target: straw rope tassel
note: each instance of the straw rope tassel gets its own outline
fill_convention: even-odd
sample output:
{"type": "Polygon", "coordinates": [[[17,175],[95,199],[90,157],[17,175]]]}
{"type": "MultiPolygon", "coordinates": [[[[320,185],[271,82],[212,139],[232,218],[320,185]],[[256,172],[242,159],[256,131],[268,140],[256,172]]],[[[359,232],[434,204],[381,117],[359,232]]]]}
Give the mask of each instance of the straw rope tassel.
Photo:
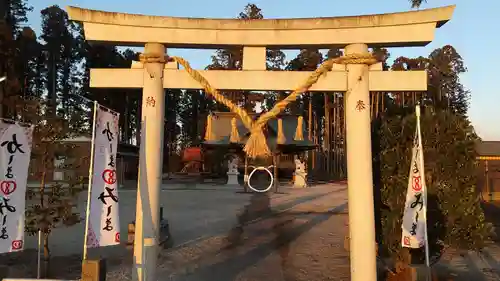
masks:
{"type": "Polygon", "coordinates": [[[207,141],[214,141],[215,139],[212,132],[212,116],[210,113],[207,117],[207,122],[206,126],[205,139],[207,141]]]}
{"type": "Polygon", "coordinates": [[[236,105],[217,90],[211,86],[209,82],[197,71],[193,69],[187,61],[179,57],[169,57],[145,54],[141,54],[139,58],[142,63],[174,61],[182,65],[188,74],[202,86],[206,93],[210,95],[218,102],[228,107],[230,111],[238,115],[244,125],[250,132],[250,136],[244,148],[244,151],[248,157],[254,158],[271,155],[265,136],[263,132],[263,127],[270,119],[274,118],[287,107],[289,103],[293,102],[303,93],[316,83],[320,77],[332,69],[333,64],[359,64],[372,65],[379,61],[371,54],[352,54],[340,57],[328,59],[324,62],[298,87],[288,96],[279,102],[269,111],[261,115],[255,122],[244,109],[236,105]]]}
{"type": "Polygon", "coordinates": [[[280,118],[276,121],[278,121],[278,128],[277,143],[280,144],[284,144],[286,142],[286,138],[283,131],[283,123],[281,118],[280,118]]]}
{"type": "Polygon", "coordinates": [[[230,142],[233,143],[238,143],[240,142],[240,138],[239,133],[237,127],[237,120],[234,116],[231,121],[231,129],[230,142]]]}
{"type": "Polygon", "coordinates": [[[298,116],[297,121],[297,125],[295,134],[294,139],[296,141],[302,141],[304,140],[303,133],[303,116],[298,116]]]}

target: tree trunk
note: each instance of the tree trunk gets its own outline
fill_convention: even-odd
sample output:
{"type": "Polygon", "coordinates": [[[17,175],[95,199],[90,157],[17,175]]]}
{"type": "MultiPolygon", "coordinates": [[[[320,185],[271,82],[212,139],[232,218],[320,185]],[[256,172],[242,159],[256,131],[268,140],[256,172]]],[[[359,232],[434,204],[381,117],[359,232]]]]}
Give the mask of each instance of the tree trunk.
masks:
{"type": "Polygon", "coordinates": [[[325,92],[324,97],[324,103],[325,127],[324,125],[325,131],[324,139],[326,154],[326,173],[329,178],[330,174],[331,161],[330,156],[331,151],[330,132],[331,125],[330,122],[330,103],[329,94],[325,92]]]}
{"type": "Polygon", "coordinates": [[[199,110],[199,103],[200,95],[198,91],[194,91],[190,94],[192,94],[192,121],[190,133],[190,138],[191,142],[197,145],[201,140],[199,137],[198,130],[199,110]]]}
{"type": "Polygon", "coordinates": [[[130,142],[129,129],[130,127],[129,122],[130,118],[129,101],[129,93],[125,92],[125,102],[123,118],[122,136],[122,140],[121,141],[127,144],[131,143],[130,142]]]}
{"type": "Polygon", "coordinates": [[[333,153],[333,170],[335,178],[335,179],[339,178],[339,170],[338,151],[338,134],[337,130],[338,124],[338,97],[337,93],[334,93],[333,100],[333,112],[332,116],[333,119],[331,123],[332,123],[332,131],[333,153]]]}
{"type": "Polygon", "coordinates": [[[55,54],[51,51],[49,51],[49,56],[50,58],[48,63],[51,64],[47,67],[49,67],[49,75],[48,84],[50,88],[49,90],[49,94],[50,106],[52,111],[51,113],[53,117],[57,117],[57,74],[56,67],[55,54]]]}
{"type": "MultiPolygon", "coordinates": [[[[49,275],[49,269],[50,251],[48,243],[49,243],[49,234],[47,231],[46,227],[42,226],[38,221],[38,226],[41,231],[41,235],[43,235],[43,259],[41,259],[41,278],[47,278],[49,275]]],[[[45,186],[47,172],[45,167],[43,170],[41,177],[39,193],[40,197],[40,205],[43,210],[45,204],[44,200],[45,186]]],[[[48,161],[43,161],[44,164],[48,161]]]]}
{"type": "Polygon", "coordinates": [[[139,146],[140,146],[141,133],[142,117],[142,94],[139,94],[138,96],[138,100],[137,104],[138,108],[137,107],[136,126],[136,145],[139,146]]]}
{"type": "Polygon", "coordinates": [[[67,118],[71,118],[72,110],[70,106],[70,102],[71,98],[70,95],[71,89],[71,85],[70,81],[71,79],[70,66],[72,62],[67,58],[64,61],[63,74],[62,81],[64,81],[63,83],[62,96],[62,103],[64,111],[63,116],[67,116],[67,118]]]}
{"type": "Polygon", "coordinates": [[[41,278],[46,278],[50,277],[50,258],[49,239],[49,233],[43,233],[42,231],[43,239],[43,258],[41,262],[41,278]]]}
{"type": "MultiPolygon", "coordinates": [[[[313,141],[312,134],[312,93],[309,93],[308,115],[308,140],[312,142],[313,141]]],[[[314,168],[313,165],[313,159],[314,155],[312,150],[310,150],[308,154],[308,173],[310,173],[311,174],[314,168]]]]}

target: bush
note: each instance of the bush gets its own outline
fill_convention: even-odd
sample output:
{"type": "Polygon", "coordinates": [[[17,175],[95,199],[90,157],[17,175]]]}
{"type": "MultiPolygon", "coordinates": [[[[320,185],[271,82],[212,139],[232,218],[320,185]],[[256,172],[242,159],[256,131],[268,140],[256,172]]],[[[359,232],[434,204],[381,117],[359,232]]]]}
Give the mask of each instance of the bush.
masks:
{"type": "MultiPolygon", "coordinates": [[[[421,125],[426,181],[428,192],[428,232],[431,261],[437,261],[443,253],[445,245],[460,249],[480,250],[491,235],[491,226],[485,222],[485,217],[480,205],[479,193],[476,187],[476,170],[477,166],[475,144],[478,138],[469,122],[466,118],[446,111],[432,112],[428,108],[422,112],[421,125]]],[[[409,250],[403,250],[401,244],[401,225],[406,196],[411,155],[412,141],[416,128],[416,120],[414,110],[402,109],[407,112],[389,113],[374,122],[373,126],[374,176],[375,190],[378,221],[377,236],[381,253],[399,261],[404,261],[409,250]]],[[[411,251],[414,258],[423,259],[423,248],[411,251]]]]}

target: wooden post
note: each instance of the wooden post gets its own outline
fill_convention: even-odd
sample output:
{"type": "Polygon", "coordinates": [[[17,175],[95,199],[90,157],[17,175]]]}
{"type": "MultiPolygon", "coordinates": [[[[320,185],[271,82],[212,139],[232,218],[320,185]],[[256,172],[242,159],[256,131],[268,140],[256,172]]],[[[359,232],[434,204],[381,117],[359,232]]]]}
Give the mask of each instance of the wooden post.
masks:
{"type": "Polygon", "coordinates": [[[248,192],[248,158],[246,154],[245,153],[245,158],[244,175],[244,191],[245,193],[248,192]]]}
{"type": "Polygon", "coordinates": [[[485,179],[486,183],[485,187],[487,196],[487,201],[490,202],[493,200],[492,192],[491,192],[489,184],[489,171],[488,160],[485,160],[485,179]]]}
{"type": "Polygon", "coordinates": [[[279,159],[280,153],[277,153],[273,155],[273,159],[274,171],[273,170],[274,178],[274,184],[275,192],[276,194],[279,190],[279,184],[278,171],[279,159]]]}

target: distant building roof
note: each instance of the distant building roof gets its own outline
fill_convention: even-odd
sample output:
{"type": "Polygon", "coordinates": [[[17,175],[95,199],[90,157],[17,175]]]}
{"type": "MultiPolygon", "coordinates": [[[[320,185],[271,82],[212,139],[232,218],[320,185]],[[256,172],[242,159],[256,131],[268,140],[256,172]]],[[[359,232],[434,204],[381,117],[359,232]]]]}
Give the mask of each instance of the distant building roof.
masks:
{"type": "MultiPolygon", "coordinates": [[[[295,141],[294,138],[298,120],[298,115],[281,115],[267,122],[267,138],[269,148],[273,151],[279,150],[285,153],[314,149],[316,145],[308,140],[308,134],[304,124],[302,125],[304,141],[295,141]],[[277,145],[277,141],[278,123],[277,119],[282,119],[283,127],[283,133],[286,139],[284,144],[277,145]]],[[[228,147],[242,147],[246,142],[250,134],[249,130],[244,126],[240,118],[239,119],[234,113],[218,112],[213,114],[212,129],[212,135],[214,135],[215,139],[214,141],[204,141],[203,145],[207,147],[227,146],[228,147]],[[237,127],[240,137],[240,141],[238,144],[230,143],[231,125],[231,119],[237,117],[237,127]]],[[[258,118],[259,114],[251,114],[250,116],[254,119],[258,118]]]]}
{"type": "Polygon", "coordinates": [[[500,156],[500,141],[481,141],[476,144],[476,150],[479,156],[500,156]]]}
{"type": "Polygon", "coordinates": [[[92,138],[91,137],[83,136],[80,136],[76,137],[68,138],[60,140],[62,142],[91,142],[92,140],[92,138]]]}

